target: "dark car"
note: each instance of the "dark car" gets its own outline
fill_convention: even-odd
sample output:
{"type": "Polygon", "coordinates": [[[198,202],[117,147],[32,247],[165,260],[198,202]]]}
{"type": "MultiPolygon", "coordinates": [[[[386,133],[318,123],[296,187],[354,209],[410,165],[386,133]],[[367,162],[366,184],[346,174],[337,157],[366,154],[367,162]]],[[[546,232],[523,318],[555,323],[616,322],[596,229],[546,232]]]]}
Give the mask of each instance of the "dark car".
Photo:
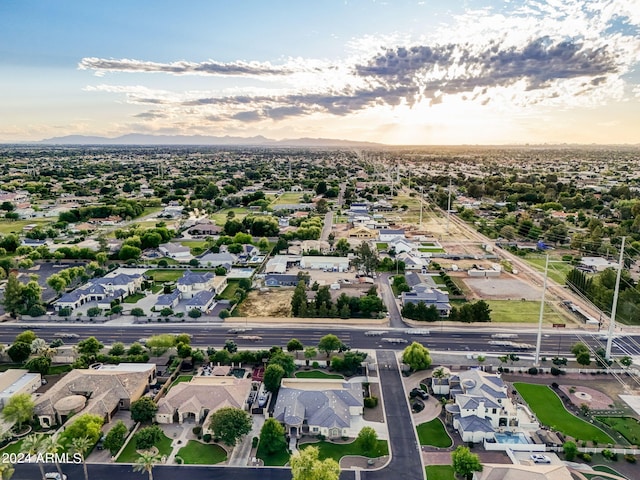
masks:
{"type": "Polygon", "coordinates": [[[412,403],[411,408],[412,406],[412,411],[415,413],[417,413],[421,411],[425,408],[424,404],[421,400],[417,399],[415,399],[412,403]]]}
{"type": "Polygon", "coordinates": [[[419,388],[416,387],[411,390],[410,395],[409,393],[410,398],[414,398],[418,397],[424,400],[428,399],[429,395],[423,390],[419,388]]]}

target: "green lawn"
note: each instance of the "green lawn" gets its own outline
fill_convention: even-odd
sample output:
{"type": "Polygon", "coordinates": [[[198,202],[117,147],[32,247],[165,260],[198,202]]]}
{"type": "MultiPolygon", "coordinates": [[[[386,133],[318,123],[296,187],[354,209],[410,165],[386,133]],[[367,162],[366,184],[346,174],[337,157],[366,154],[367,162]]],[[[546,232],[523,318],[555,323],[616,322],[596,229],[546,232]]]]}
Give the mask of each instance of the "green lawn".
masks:
{"type": "Polygon", "coordinates": [[[192,255],[198,255],[202,253],[207,249],[206,245],[206,241],[202,240],[185,240],[180,242],[181,246],[190,247],[192,255]]]}
{"type": "Polygon", "coordinates": [[[189,440],[186,446],[181,448],[178,452],[178,456],[180,456],[185,464],[200,464],[211,465],[221,463],[227,459],[227,453],[223,448],[218,445],[212,444],[206,444],[193,440],[189,440]]]}
{"type": "MultiPolygon", "coordinates": [[[[135,463],[139,456],[139,455],[136,451],[134,438],[132,438],[128,443],[120,455],[115,462],[122,463],[135,463]]],[[[171,453],[172,449],[171,444],[173,440],[163,435],[162,437],[155,445],[159,452],[161,456],[165,455],[167,456],[171,453]]]]}
{"type": "MultiPolygon", "coordinates": [[[[561,257],[557,256],[550,256],[549,260],[548,277],[561,285],[565,285],[566,274],[574,268],[567,262],[562,262],[561,257]]],[[[546,255],[528,255],[522,259],[541,272],[545,271],[546,255]]]]}
{"type": "Polygon", "coordinates": [[[136,293],[128,296],[124,299],[124,303],[133,304],[137,303],[141,299],[145,298],[145,295],[141,293],[136,293]]]}
{"type": "Polygon", "coordinates": [[[271,203],[272,206],[276,205],[301,203],[303,195],[302,192],[286,192],[281,195],[277,198],[271,203]]]}
{"type": "Polygon", "coordinates": [[[452,441],[445,429],[440,419],[436,418],[428,422],[424,423],[417,426],[418,437],[421,445],[425,445],[442,448],[447,448],[452,445],[452,441]]]}
{"type": "Polygon", "coordinates": [[[152,293],[157,294],[155,293],[159,293],[162,289],[163,291],[163,286],[158,284],[153,284],[151,288],[152,293]]]}
{"type": "MultiPolygon", "coordinates": [[[[514,323],[537,323],[539,320],[540,302],[536,301],[506,300],[485,300],[491,309],[491,318],[493,323],[499,323],[503,322],[514,323]]],[[[553,305],[546,303],[544,311],[543,322],[546,324],[565,323],[563,317],[555,309],[553,305]]]]}
{"type": "Polygon", "coordinates": [[[628,478],[614,469],[605,465],[597,465],[592,468],[596,471],[613,474],[618,476],[622,478],[628,478]]]}
{"type": "Polygon", "coordinates": [[[364,452],[357,441],[349,443],[333,443],[325,441],[314,443],[305,444],[299,447],[301,450],[310,446],[314,446],[319,448],[319,457],[322,461],[327,458],[332,458],[338,462],[339,462],[341,457],[348,455],[357,455],[372,458],[388,455],[388,444],[386,440],[378,440],[378,444],[374,451],[368,454],[364,452]]]}
{"type": "Polygon", "coordinates": [[[216,213],[209,215],[209,218],[217,225],[223,227],[228,219],[227,215],[229,211],[233,211],[236,219],[241,220],[249,213],[249,209],[240,207],[236,208],[224,209],[216,213]]]}
{"type": "Polygon", "coordinates": [[[377,242],[376,245],[377,250],[379,251],[388,249],[388,243],[384,242],[377,242]]]}
{"type": "Polygon", "coordinates": [[[228,280],[226,288],[219,294],[217,298],[220,299],[231,300],[235,298],[235,293],[239,286],[239,280],[228,280]]]}
{"type": "Polygon", "coordinates": [[[160,206],[147,206],[149,207],[145,207],[141,215],[141,217],[147,216],[152,214],[161,212],[164,208],[160,206]]]}
{"type": "Polygon", "coordinates": [[[183,276],[184,270],[178,269],[152,269],[145,272],[145,275],[149,276],[156,282],[173,282],[183,276]]]}
{"type": "Polygon", "coordinates": [[[452,466],[448,465],[431,465],[425,467],[425,471],[427,480],[456,480],[455,474],[452,466]]]}
{"type": "Polygon", "coordinates": [[[31,224],[35,224],[41,227],[45,227],[53,222],[49,219],[37,219],[15,220],[15,221],[4,219],[0,219],[0,235],[6,235],[12,233],[22,233],[24,227],[31,224]]]}
{"type": "Polygon", "coordinates": [[[587,441],[595,440],[599,443],[605,444],[616,442],[603,431],[587,422],[569,413],[564,407],[559,397],[547,385],[538,385],[516,382],[514,386],[536,415],[542,424],[548,426],[576,439],[587,441]]]}
{"type": "Polygon", "coordinates": [[[0,454],[5,455],[3,454],[20,453],[25,453],[22,447],[23,440],[22,439],[14,443],[8,445],[1,449],[0,450],[0,454]]]}
{"type": "Polygon", "coordinates": [[[259,459],[263,460],[265,466],[283,466],[287,464],[289,460],[290,455],[288,451],[285,446],[282,450],[271,455],[267,455],[267,454],[259,443],[256,455],[259,459]]]}
{"type": "Polygon", "coordinates": [[[344,375],[334,374],[329,374],[319,370],[312,370],[310,371],[302,371],[295,373],[295,377],[298,378],[324,379],[344,379],[344,375]]]}
{"type": "Polygon", "coordinates": [[[180,375],[172,382],[171,387],[172,387],[180,383],[187,382],[191,381],[191,380],[193,377],[193,375],[180,375]]]}
{"type": "Polygon", "coordinates": [[[73,369],[72,365],[68,364],[62,364],[58,365],[52,365],[49,370],[48,374],[51,375],[60,374],[69,372],[73,369]]]}
{"type": "Polygon", "coordinates": [[[603,417],[597,416],[597,420],[607,425],[622,435],[630,444],[635,445],[639,444],[640,434],[640,423],[635,418],[627,417],[603,417]]]}

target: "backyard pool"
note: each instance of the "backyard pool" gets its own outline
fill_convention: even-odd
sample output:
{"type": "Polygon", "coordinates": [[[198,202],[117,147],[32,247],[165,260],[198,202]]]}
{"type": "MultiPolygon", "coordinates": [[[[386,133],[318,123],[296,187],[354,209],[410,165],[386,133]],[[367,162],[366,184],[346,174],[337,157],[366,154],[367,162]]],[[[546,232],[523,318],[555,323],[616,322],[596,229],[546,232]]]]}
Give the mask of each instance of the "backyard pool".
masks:
{"type": "Polygon", "coordinates": [[[517,433],[505,432],[507,433],[495,433],[495,438],[497,443],[506,444],[527,444],[531,443],[525,434],[519,432],[517,433]]]}
{"type": "Polygon", "coordinates": [[[242,368],[234,368],[230,371],[230,375],[232,375],[236,377],[237,378],[244,378],[246,371],[246,369],[242,368]]]}

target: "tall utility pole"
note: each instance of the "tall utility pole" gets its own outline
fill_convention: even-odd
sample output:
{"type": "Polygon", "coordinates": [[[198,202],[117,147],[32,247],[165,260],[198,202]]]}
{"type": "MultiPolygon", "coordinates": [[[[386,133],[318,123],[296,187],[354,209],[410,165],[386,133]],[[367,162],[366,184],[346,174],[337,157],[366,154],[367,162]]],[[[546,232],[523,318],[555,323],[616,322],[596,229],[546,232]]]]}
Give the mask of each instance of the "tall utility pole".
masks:
{"type": "Polygon", "coordinates": [[[607,360],[611,360],[611,352],[613,337],[615,326],[615,322],[620,281],[621,277],[621,273],[624,266],[624,258],[625,236],[622,237],[618,268],[611,312],[611,315],[609,325],[605,356],[607,360]]]}
{"type": "Polygon", "coordinates": [[[543,286],[540,309],[539,316],[539,320],[537,336],[536,349],[534,361],[534,366],[537,367],[540,365],[540,354],[542,334],[542,327],[544,311],[545,299],[545,295],[546,291],[548,270],[549,259],[549,255],[547,253],[546,257],[544,277],[543,286]]]}
{"type": "Polygon", "coordinates": [[[419,222],[420,228],[422,227],[422,223],[423,207],[423,186],[420,186],[420,211],[419,222]]]}
{"type": "Polygon", "coordinates": [[[450,211],[451,209],[451,178],[449,175],[448,199],[447,210],[447,217],[446,230],[447,236],[449,233],[450,211]]]}

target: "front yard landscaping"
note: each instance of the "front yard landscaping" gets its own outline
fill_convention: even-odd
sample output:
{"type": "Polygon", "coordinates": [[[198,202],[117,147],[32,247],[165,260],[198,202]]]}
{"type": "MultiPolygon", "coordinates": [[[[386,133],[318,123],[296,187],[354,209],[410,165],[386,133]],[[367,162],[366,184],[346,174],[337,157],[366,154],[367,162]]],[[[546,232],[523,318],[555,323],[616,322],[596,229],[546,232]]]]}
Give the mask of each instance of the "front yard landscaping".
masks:
{"type": "MultiPolygon", "coordinates": [[[[491,319],[492,323],[508,322],[509,323],[537,323],[539,320],[540,302],[536,301],[493,300],[485,300],[491,309],[491,319]]],[[[545,304],[544,313],[544,323],[549,324],[562,323],[566,323],[564,319],[560,314],[552,305],[545,304]]]]}
{"type": "Polygon", "coordinates": [[[312,370],[310,371],[302,371],[295,373],[295,377],[298,378],[324,379],[344,379],[344,376],[339,374],[331,374],[318,370],[312,370]]]}
{"type": "Polygon", "coordinates": [[[449,465],[432,465],[424,467],[428,480],[455,480],[456,478],[454,472],[453,467],[449,465]]]}
{"type": "Polygon", "coordinates": [[[441,448],[447,448],[451,446],[453,442],[447,433],[444,426],[439,418],[436,418],[428,422],[423,423],[417,426],[418,437],[421,445],[431,446],[441,448]]]}
{"type": "Polygon", "coordinates": [[[640,437],[640,423],[635,418],[627,417],[607,417],[597,416],[596,419],[601,422],[607,425],[620,434],[632,445],[638,445],[640,437]]]}
{"type": "Polygon", "coordinates": [[[567,411],[559,397],[553,392],[549,386],[523,383],[518,382],[513,384],[516,389],[538,418],[541,423],[559,431],[568,436],[585,441],[596,441],[600,443],[606,444],[610,443],[615,444],[614,440],[602,430],[573,415],[567,411]]]}
{"type": "Polygon", "coordinates": [[[316,446],[319,450],[319,457],[322,461],[327,458],[332,458],[338,462],[343,456],[354,455],[371,458],[375,458],[387,455],[389,454],[388,448],[388,444],[386,440],[378,440],[377,446],[370,452],[365,452],[357,440],[350,443],[335,443],[324,441],[313,443],[304,444],[300,446],[300,450],[312,446],[316,446]]]}
{"type": "Polygon", "coordinates": [[[171,388],[180,383],[187,382],[191,381],[191,380],[193,377],[193,375],[180,375],[172,382],[171,387],[171,388]]]}
{"type": "MultiPolygon", "coordinates": [[[[132,437],[116,461],[119,463],[135,463],[140,455],[136,450],[135,441],[132,437]]],[[[172,450],[172,445],[171,447],[172,440],[163,434],[161,439],[154,445],[158,450],[159,456],[167,456],[171,454],[172,450]]]]}
{"type": "Polygon", "coordinates": [[[165,282],[174,282],[181,278],[185,270],[179,269],[152,269],[145,272],[145,276],[146,275],[152,278],[154,282],[164,283],[165,282]]]}
{"type": "Polygon", "coordinates": [[[186,446],[183,447],[179,450],[177,455],[182,459],[184,464],[198,464],[211,465],[223,462],[227,459],[227,453],[221,446],[214,444],[206,444],[193,440],[189,440],[186,446]]]}
{"type": "Polygon", "coordinates": [[[262,460],[265,466],[283,466],[287,464],[290,456],[289,452],[285,446],[279,451],[273,454],[268,455],[260,443],[257,450],[256,457],[262,460]]]}
{"type": "Polygon", "coordinates": [[[124,303],[133,304],[137,303],[141,299],[145,298],[145,295],[141,293],[135,293],[128,296],[124,299],[124,303]]]}

